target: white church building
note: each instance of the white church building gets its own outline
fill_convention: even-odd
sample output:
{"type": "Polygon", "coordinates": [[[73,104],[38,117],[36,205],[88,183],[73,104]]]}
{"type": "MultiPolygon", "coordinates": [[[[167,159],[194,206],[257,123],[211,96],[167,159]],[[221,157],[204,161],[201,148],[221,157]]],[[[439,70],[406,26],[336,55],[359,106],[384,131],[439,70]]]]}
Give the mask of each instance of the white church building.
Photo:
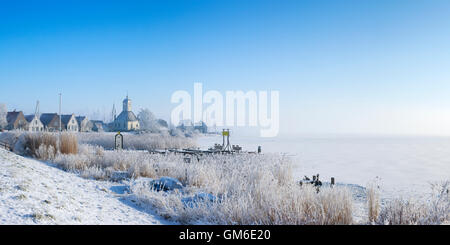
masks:
{"type": "Polygon", "coordinates": [[[140,125],[138,120],[136,116],[132,111],[131,101],[128,97],[128,94],[127,96],[123,101],[123,108],[122,112],[118,116],[114,118],[113,127],[114,131],[135,131],[140,129],[140,125]]]}

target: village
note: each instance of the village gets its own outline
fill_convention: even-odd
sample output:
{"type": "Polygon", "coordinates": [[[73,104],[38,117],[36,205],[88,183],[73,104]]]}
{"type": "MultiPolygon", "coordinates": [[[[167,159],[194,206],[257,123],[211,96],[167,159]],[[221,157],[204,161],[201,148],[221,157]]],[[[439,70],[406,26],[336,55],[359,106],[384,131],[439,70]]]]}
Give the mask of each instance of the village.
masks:
{"type": "MultiPolygon", "coordinates": [[[[100,120],[89,119],[87,116],[74,114],[48,113],[39,113],[39,109],[37,104],[35,113],[26,115],[21,111],[14,110],[6,112],[6,119],[4,125],[0,125],[0,130],[17,130],[33,132],[55,132],[59,131],[76,132],[133,132],[148,131],[149,127],[147,126],[149,118],[139,118],[132,110],[132,103],[127,94],[123,102],[123,108],[121,113],[117,116],[113,105],[112,121],[107,122],[100,120]]],[[[194,123],[184,120],[175,128],[180,131],[188,133],[193,132],[208,133],[208,126],[203,122],[194,123]]],[[[156,119],[151,123],[153,128],[160,132],[169,131],[170,127],[166,121],[161,119],[156,119]]]]}

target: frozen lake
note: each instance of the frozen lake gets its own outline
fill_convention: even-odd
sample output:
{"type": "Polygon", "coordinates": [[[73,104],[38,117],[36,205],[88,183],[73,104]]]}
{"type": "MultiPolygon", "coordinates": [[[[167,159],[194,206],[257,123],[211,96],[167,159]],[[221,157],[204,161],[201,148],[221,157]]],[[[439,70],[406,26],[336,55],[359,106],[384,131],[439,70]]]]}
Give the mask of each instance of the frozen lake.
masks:
{"type": "MultiPolygon", "coordinates": [[[[253,137],[231,136],[230,143],[242,146],[243,150],[255,151],[260,144],[263,152],[283,152],[292,155],[296,166],[295,173],[296,178],[301,179],[305,175],[309,176],[319,173],[322,180],[329,181],[330,177],[335,177],[337,182],[365,186],[368,182],[379,178],[383,196],[388,197],[401,195],[405,197],[410,195],[419,196],[430,191],[430,182],[450,180],[450,137],[336,137],[285,137],[267,138],[253,137]]],[[[198,139],[199,146],[204,149],[216,143],[222,143],[222,137],[217,135],[200,137],[198,139]]]]}

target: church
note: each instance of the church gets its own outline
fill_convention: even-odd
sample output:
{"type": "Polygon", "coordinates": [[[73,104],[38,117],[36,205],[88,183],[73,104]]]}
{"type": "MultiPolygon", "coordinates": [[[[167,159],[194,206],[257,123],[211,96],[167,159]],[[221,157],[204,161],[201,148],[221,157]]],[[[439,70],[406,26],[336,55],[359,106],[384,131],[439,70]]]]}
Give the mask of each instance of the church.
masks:
{"type": "Polygon", "coordinates": [[[114,118],[113,127],[114,131],[135,131],[140,129],[140,125],[138,120],[134,113],[132,111],[131,101],[128,97],[128,94],[127,96],[123,101],[123,109],[119,116],[115,117],[114,118]]]}

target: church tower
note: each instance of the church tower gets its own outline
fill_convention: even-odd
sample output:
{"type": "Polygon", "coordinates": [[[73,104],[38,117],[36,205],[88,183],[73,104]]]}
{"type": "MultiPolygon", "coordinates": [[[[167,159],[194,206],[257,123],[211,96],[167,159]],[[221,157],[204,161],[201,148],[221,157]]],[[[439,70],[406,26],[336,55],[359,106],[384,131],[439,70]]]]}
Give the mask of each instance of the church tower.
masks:
{"type": "MultiPolygon", "coordinates": [[[[140,129],[140,126],[139,121],[136,116],[132,111],[131,102],[127,94],[127,96],[123,101],[123,110],[115,119],[113,123],[113,127],[115,131],[135,131],[140,129]]],[[[115,114],[115,110],[113,110],[113,114],[115,114]]]]}
{"type": "Polygon", "coordinates": [[[128,94],[127,97],[124,99],[123,104],[123,111],[127,112],[132,110],[131,107],[131,101],[128,97],[128,94]]]}

